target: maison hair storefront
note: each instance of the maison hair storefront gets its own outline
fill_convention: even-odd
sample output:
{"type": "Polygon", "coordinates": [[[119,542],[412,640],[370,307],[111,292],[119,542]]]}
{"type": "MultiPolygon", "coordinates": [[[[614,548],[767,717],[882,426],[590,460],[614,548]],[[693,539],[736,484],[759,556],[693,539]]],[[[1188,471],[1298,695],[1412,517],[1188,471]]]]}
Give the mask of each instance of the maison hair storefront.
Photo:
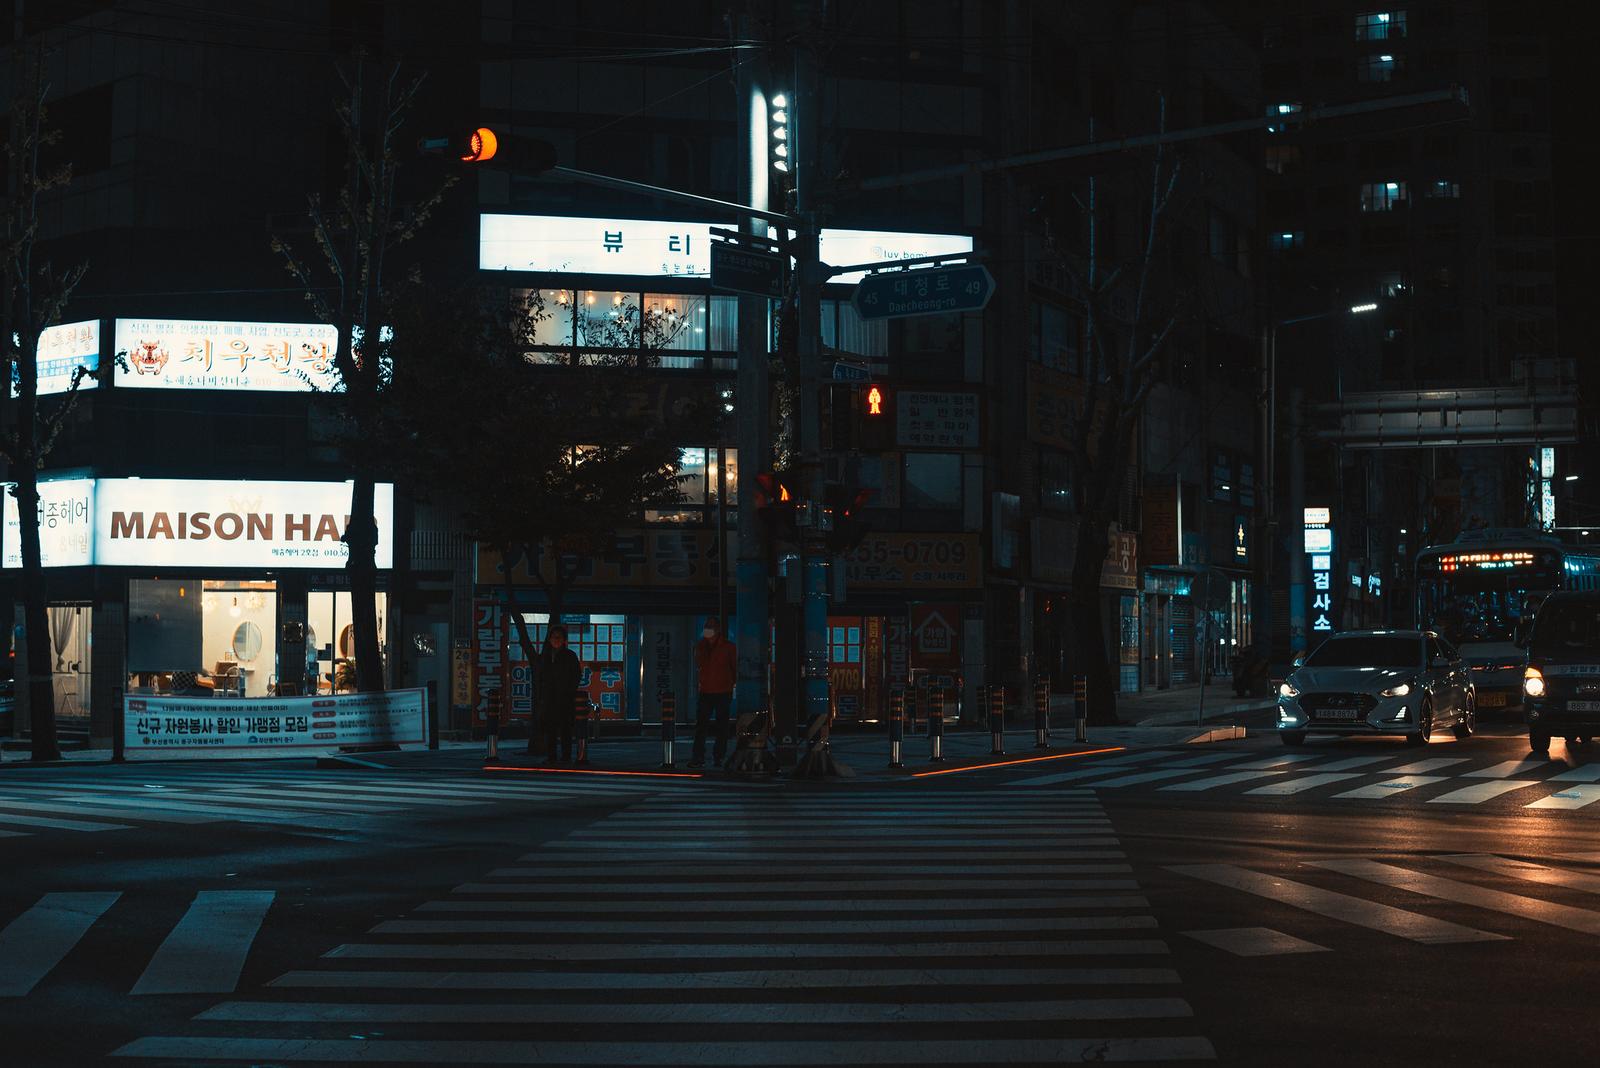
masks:
{"type": "MultiPolygon", "coordinates": [[[[343,537],[350,509],[350,482],[47,477],[40,484],[39,526],[48,600],[53,690],[59,728],[87,733],[92,745],[110,744],[114,712],[123,694],[247,699],[343,692],[354,688],[355,639],[343,537]]],[[[393,486],[381,483],[376,489],[379,642],[387,670],[393,621],[389,603],[395,539],[393,486]]],[[[21,566],[17,501],[7,493],[4,500],[3,563],[11,578],[21,566]]],[[[25,688],[18,688],[18,728],[27,724],[25,688]]]]}

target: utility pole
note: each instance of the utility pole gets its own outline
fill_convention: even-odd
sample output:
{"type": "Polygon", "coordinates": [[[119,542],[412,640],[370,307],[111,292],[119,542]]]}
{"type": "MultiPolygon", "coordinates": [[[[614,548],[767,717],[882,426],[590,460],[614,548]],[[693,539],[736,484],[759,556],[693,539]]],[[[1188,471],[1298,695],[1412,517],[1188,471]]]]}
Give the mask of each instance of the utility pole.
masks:
{"type": "Polygon", "coordinates": [[[800,20],[796,28],[793,157],[797,234],[794,247],[798,275],[797,354],[800,376],[800,472],[803,497],[801,530],[803,590],[803,676],[806,750],[797,767],[797,774],[826,775],[830,762],[825,746],[830,708],[827,631],[828,605],[824,511],[825,483],[820,437],[820,288],[826,276],[820,257],[817,211],[820,179],[817,156],[820,143],[815,45],[816,24],[811,3],[797,2],[793,7],[800,20]]]}
{"type": "MultiPolygon", "coordinates": [[[[770,455],[768,299],[744,294],[738,299],[737,337],[738,357],[735,392],[737,455],[744,484],[738,495],[738,556],[735,575],[737,673],[735,718],[770,710],[767,690],[769,655],[769,579],[753,475],[766,469],[770,455]]],[[[771,94],[753,58],[738,65],[735,90],[739,156],[743,162],[737,200],[756,209],[769,210],[768,103],[771,94]]],[[[743,213],[737,219],[741,234],[765,236],[766,221],[743,213]]],[[[752,39],[753,19],[742,13],[735,22],[738,41],[752,39]]]]}

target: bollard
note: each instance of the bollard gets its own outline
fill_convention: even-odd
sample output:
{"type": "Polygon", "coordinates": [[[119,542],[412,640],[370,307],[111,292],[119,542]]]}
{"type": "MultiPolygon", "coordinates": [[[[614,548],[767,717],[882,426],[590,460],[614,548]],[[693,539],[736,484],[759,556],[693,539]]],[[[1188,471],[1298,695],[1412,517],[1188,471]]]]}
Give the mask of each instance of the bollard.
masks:
{"type": "Polygon", "coordinates": [[[906,696],[904,690],[896,689],[891,692],[888,729],[891,750],[889,768],[894,769],[902,769],[902,745],[904,732],[906,696]]]}
{"type": "Polygon", "coordinates": [[[666,770],[675,769],[674,754],[676,730],[675,707],[675,693],[663,692],[658,695],[661,720],[663,755],[661,767],[666,770]]]}
{"type": "Polygon", "coordinates": [[[943,688],[930,692],[930,705],[928,709],[928,734],[930,741],[930,763],[942,763],[944,759],[942,752],[942,741],[944,724],[945,692],[943,688]]]}
{"type": "Polygon", "coordinates": [[[1004,704],[1005,690],[1003,685],[991,685],[988,689],[989,717],[992,740],[992,755],[1003,755],[1005,751],[1004,746],[1004,704]]]}
{"type": "Polygon", "coordinates": [[[1081,743],[1086,741],[1087,700],[1087,690],[1086,677],[1082,675],[1075,675],[1073,683],[1074,687],[1074,700],[1076,727],[1076,741],[1081,743]]]}
{"type": "Polygon", "coordinates": [[[498,764],[500,760],[498,748],[499,736],[499,709],[491,709],[486,717],[486,740],[487,748],[484,763],[489,764],[498,764]]]}
{"type": "Polygon", "coordinates": [[[1049,734],[1049,722],[1051,699],[1051,688],[1048,676],[1042,676],[1036,681],[1034,694],[1035,700],[1035,709],[1036,749],[1050,749],[1049,734]]]}
{"type": "Polygon", "coordinates": [[[914,734],[919,730],[918,721],[922,703],[919,689],[913,685],[903,691],[905,698],[906,729],[914,734]]]}
{"type": "Polygon", "coordinates": [[[589,730],[592,720],[592,713],[587,693],[580,691],[575,695],[574,714],[574,764],[580,766],[588,764],[587,749],[589,730]]]}

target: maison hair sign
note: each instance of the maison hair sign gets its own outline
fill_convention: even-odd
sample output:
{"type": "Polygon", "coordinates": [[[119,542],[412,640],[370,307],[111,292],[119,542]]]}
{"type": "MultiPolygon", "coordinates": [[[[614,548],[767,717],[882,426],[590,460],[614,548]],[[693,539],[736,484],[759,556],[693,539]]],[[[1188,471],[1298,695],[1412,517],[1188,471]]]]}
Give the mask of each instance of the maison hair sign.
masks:
{"type": "MultiPolygon", "coordinates": [[[[342,540],[350,511],[352,484],[344,482],[123,479],[71,479],[40,483],[39,521],[45,566],[100,566],[279,569],[343,567],[349,554],[342,540]]],[[[383,570],[393,566],[393,485],[378,484],[374,493],[374,516],[378,525],[377,566],[383,570]]],[[[20,567],[19,532],[16,502],[8,493],[5,498],[4,567],[20,567]]]]}

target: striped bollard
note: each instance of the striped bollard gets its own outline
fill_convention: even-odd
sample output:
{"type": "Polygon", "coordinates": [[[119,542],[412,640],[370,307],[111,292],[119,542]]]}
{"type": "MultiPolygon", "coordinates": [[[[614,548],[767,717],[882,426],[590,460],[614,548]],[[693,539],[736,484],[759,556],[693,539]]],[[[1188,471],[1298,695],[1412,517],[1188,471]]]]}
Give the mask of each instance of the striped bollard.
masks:
{"type": "Polygon", "coordinates": [[[942,688],[931,692],[928,713],[928,734],[930,741],[930,763],[942,763],[944,759],[942,752],[942,743],[944,723],[945,692],[942,688]]]}
{"type": "Polygon", "coordinates": [[[988,688],[989,718],[992,740],[992,755],[1003,755],[1005,751],[1004,746],[1004,704],[1005,690],[1003,685],[992,685],[988,688]]]}
{"type": "Polygon", "coordinates": [[[591,708],[587,693],[580,691],[575,695],[574,712],[574,764],[581,766],[588,764],[587,749],[588,735],[592,720],[591,708]]]}
{"type": "Polygon", "coordinates": [[[894,769],[902,769],[902,745],[904,733],[906,698],[904,690],[897,689],[891,692],[888,729],[891,750],[889,768],[894,769]]]}
{"type": "Polygon", "coordinates": [[[675,767],[674,756],[676,729],[675,704],[675,693],[663,692],[658,695],[661,722],[663,754],[661,768],[672,771],[675,767]]]}
{"type": "Polygon", "coordinates": [[[1035,700],[1035,711],[1036,749],[1050,749],[1049,734],[1049,721],[1051,697],[1051,688],[1048,676],[1042,676],[1036,681],[1034,694],[1035,700]]]}
{"type": "Polygon", "coordinates": [[[1086,742],[1087,702],[1087,690],[1086,677],[1080,674],[1074,676],[1074,702],[1076,726],[1076,741],[1080,743],[1086,742]]]}

